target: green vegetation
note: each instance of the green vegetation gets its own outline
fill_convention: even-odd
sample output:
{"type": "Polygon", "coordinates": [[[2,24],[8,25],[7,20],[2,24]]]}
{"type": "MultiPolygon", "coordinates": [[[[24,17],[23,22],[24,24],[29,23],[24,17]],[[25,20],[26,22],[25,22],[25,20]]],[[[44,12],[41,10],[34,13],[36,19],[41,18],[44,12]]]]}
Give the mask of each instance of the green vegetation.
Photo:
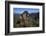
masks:
{"type": "Polygon", "coordinates": [[[28,19],[28,24],[27,24],[24,26],[21,25],[20,22],[19,16],[14,16],[14,27],[38,27],[39,25],[39,19],[36,19],[36,21],[33,17],[29,16],[28,19]]]}

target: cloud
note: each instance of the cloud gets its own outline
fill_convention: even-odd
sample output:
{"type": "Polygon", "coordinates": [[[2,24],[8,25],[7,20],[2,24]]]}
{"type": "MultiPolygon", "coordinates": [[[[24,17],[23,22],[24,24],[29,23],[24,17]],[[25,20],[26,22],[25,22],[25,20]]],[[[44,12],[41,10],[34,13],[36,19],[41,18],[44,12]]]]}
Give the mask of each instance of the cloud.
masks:
{"type": "Polygon", "coordinates": [[[28,13],[35,13],[39,12],[39,9],[37,8],[14,8],[13,11],[15,13],[19,13],[20,14],[24,12],[24,11],[28,11],[28,13]]]}

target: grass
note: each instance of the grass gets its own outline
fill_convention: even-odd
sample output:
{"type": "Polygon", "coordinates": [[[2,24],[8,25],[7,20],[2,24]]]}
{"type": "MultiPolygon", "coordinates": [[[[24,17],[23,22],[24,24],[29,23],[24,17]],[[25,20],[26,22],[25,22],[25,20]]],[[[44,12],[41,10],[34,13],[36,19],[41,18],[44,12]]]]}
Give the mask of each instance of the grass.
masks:
{"type": "Polygon", "coordinates": [[[25,27],[39,27],[39,19],[36,19],[36,21],[33,17],[29,16],[28,18],[29,20],[28,21],[29,23],[25,25],[26,26],[23,26],[18,22],[20,24],[17,24],[18,19],[20,22],[19,16],[14,16],[14,28],[17,27],[23,27],[27,26],[25,27]]]}

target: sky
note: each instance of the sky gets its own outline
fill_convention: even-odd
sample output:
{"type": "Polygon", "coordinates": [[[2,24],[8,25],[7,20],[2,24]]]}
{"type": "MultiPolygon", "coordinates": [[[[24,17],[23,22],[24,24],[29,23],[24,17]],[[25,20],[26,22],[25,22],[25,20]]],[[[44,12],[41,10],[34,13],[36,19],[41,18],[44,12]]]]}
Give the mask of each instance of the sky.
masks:
{"type": "Polygon", "coordinates": [[[19,13],[20,14],[24,12],[24,11],[28,11],[28,13],[35,13],[39,12],[39,9],[37,8],[13,8],[13,12],[15,13],[19,13]]]}

